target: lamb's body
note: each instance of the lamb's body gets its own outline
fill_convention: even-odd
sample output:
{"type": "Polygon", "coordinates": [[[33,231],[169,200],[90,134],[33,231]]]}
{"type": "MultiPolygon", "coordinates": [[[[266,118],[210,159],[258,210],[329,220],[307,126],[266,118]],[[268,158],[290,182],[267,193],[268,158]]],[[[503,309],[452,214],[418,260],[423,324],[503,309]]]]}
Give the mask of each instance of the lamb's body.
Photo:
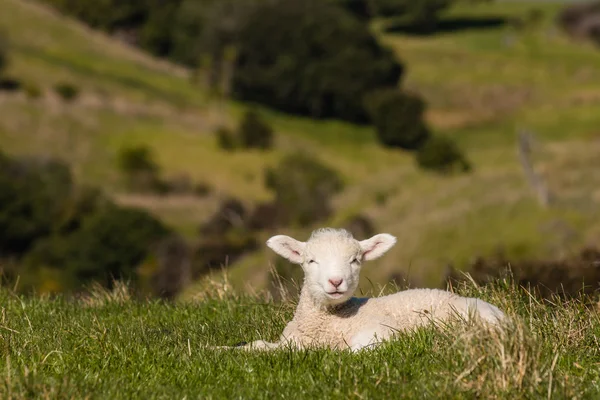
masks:
{"type": "Polygon", "coordinates": [[[324,346],[336,348],[350,347],[356,349],[387,339],[395,333],[406,331],[436,321],[447,321],[453,317],[463,318],[480,317],[484,322],[495,323],[504,315],[497,307],[478,299],[462,297],[447,291],[432,289],[412,289],[381,297],[371,298],[352,298],[342,304],[330,309],[320,309],[311,300],[308,295],[303,295],[300,300],[294,317],[282,332],[281,342],[289,341],[302,347],[309,346],[324,346]]]}
{"type": "Polygon", "coordinates": [[[436,289],[410,289],[386,296],[371,298],[360,298],[350,297],[357,287],[361,260],[369,260],[379,257],[395,244],[395,238],[386,234],[376,235],[370,239],[358,242],[347,231],[326,229],[317,231],[306,244],[282,235],[271,238],[268,243],[271,248],[291,261],[302,265],[305,272],[305,280],[296,313],[284,330],[278,343],[257,341],[241,347],[248,349],[272,349],[287,345],[299,347],[328,347],[338,349],[349,348],[356,350],[375,345],[396,334],[434,322],[446,322],[455,317],[466,319],[474,317],[485,323],[495,324],[505,316],[498,308],[479,299],[462,297],[450,292],[436,289]]]}
{"type": "Polygon", "coordinates": [[[467,319],[474,317],[484,322],[494,324],[505,316],[497,307],[478,299],[462,297],[450,292],[436,289],[410,289],[386,296],[373,298],[352,298],[342,304],[326,309],[318,307],[308,295],[302,294],[294,317],[285,328],[278,343],[270,343],[259,341],[249,344],[248,348],[262,349],[277,347],[289,344],[299,347],[328,347],[338,349],[350,348],[356,350],[385,341],[395,334],[404,332],[436,321],[441,322],[457,317],[467,319]]]}

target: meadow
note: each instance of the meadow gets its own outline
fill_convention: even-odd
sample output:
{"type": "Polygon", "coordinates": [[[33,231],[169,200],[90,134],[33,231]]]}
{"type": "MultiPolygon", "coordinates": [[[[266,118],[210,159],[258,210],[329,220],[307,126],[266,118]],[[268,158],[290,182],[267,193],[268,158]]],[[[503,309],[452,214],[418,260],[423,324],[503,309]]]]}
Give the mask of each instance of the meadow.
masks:
{"type": "Polygon", "coordinates": [[[480,326],[453,325],[422,328],[406,334],[373,350],[354,354],[347,351],[285,349],[269,354],[205,349],[205,345],[228,345],[256,339],[275,340],[293,314],[295,298],[276,303],[266,295],[237,294],[226,282],[213,280],[201,298],[179,303],[136,299],[124,284],[118,284],[113,291],[93,287],[90,294],[80,298],[54,297],[21,297],[6,289],[0,291],[1,316],[0,321],[0,394],[3,399],[37,398],[42,399],[212,399],[229,398],[366,399],[411,398],[452,399],[492,398],[497,399],[596,399],[600,394],[600,308],[589,299],[579,298],[567,300],[555,298],[543,303],[525,288],[518,288],[508,277],[484,288],[468,283],[453,289],[462,294],[479,296],[500,306],[514,321],[497,332],[480,326]]]}
{"type": "MultiPolygon", "coordinates": [[[[215,211],[222,197],[234,196],[251,206],[272,196],[264,187],[262,172],[290,151],[305,150],[342,173],[347,188],[334,199],[336,214],[322,225],[339,225],[358,212],[372,219],[378,231],[391,233],[399,237],[399,245],[364,273],[371,282],[384,284],[392,275],[400,272],[415,285],[442,285],[443,272],[448,263],[464,269],[474,257],[502,251],[510,258],[558,258],[598,241],[600,234],[599,218],[600,148],[600,53],[589,44],[571,42],[553,25],[558,4],[533,2],[500,2],[452,9],[445,18],[447,29],[428,36],[409,35],[396,21],[380,21],[373,27],[408,67],[403,86],[424,95],[428,103],[428,120],[436,132],[455,137],[474,165],[474,173],[465,176],[441,177],[418,170],[411,155],[379,146],[372,128],[332,121],[314,121],[262,110],[277,132],[274,152],[245,151],[229,154],[219,150],[213,132],[219,124],[233,125],[247,105],[210,98],[200,84],[189,84],[192,72],[146,55],[32,1],[0,0],[0,27],[10,34],[11,58],[8,73],[42,89],[43,97],[33,100],[21,94],[0,94],[0,147],[9,154],[55,155],[71,163],[79,181],[99,185],[121,203],[147,208],[194,242],[199,224],[215,211]],[[185,174],[195,181],[208,183],[214,190],[209,197],[131,195],[124,188],[116,166],[116,154],[122,146],[143,143],[152,146],[166,175],[185,174]],[[517,155],[516,134],[521,128],[535,133],[534,164],[556,200],[548,209],[540,206],[525,178],[517,155]],[[51,88],[63,80],[76,84],[82,92],[75,103],[64,104],[51,88]],[[526,18],[534,8],[541,12],[541,20],[519,27],[510,18],[526,18]]],[[[236,290],[265,287],[273,259],[263,249],[227,267],[236,290]]],[[[308,237],[309,229],[290,230],[286,233],[308,237]]],[[[201,285],[190,288],[183,296],[193,296],[201,285]]]]}

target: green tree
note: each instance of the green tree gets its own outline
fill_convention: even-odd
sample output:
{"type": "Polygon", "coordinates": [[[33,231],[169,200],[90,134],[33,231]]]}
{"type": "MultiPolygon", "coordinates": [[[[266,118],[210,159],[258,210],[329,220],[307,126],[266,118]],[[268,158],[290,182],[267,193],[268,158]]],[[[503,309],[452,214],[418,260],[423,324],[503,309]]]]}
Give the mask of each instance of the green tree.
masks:
{"type": "Polygon", "coordinates": [[[34,282],[36,272],[41,267],[51,268],[60,271],[65,281],[77,286],[94,281],[110,288],[113,280],[125,279],[135,281],[136,277],[135,269],[150,253],[154,245],[169,235],[169,230],[153,217],[144,211],[131,208],[118,207],[113,205],[104,208],[85,219],[79,229],[66,236],[53,235],[39,241],[24,260],[28,274],[34,282]]]}
{"type": "Polygon", "coordinates": [[[249,110],[244,116],[238,129],[238,134],[241,145],[245,148],[252,148],[267,149],[272,146],[273,136],[273,129],[262,117],[256,110],[249,110]]]}
{"type": "Polygon", "coordinates": [[[258,5],[249,14],[238,35],[238,55],[233,78],[233,94],[237,99],[261,103],[286,112],[308,115],[315,118],[338,118],[351,121],[364,122],[367,118],[363,105],[363,96],[368,92],[378,88],[397,85],[403,69],[395,59],[391,51],[380,46],[366,25],[335,4],[318,0],[278,0],[258,5]]]}
{"type": "Polygon", "coordinates": [[[68,166],[56,161],[32,158],[12,159],[0,154],[0,253],[20,256],[29,250],[35,241],[50,234],[56,229],[65,209],[66,204],[72,195],[73,187],[71,175],[68,166]]]}
{"type": "Polygon", "coordinates": [[[426,141],[429,136],[429,130],[424,120],[425,103],[421,98],[415,95],[402,92],[396,89],[386,89],[370,93],[365,99],[365,102],[373,123],[375,125],[380,142],[385,146],[402,148],[408,150],[413,150],[417,149],[426,141]]]}

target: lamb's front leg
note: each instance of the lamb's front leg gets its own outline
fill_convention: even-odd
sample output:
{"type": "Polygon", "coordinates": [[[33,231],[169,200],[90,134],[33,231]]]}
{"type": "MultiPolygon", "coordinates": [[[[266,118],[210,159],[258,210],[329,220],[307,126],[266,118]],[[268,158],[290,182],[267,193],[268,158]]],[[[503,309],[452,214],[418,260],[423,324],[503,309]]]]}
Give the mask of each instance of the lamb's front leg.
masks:
{"type": "Polygon", "coordinates": [[[273,343],[260,340],[249,343],[245,343],[234,347],[239,349],[246,350],[261,350],[265,351],[274,350],[281,347],[281,342],[277,342],[273,343]]]}
{"type": "Polygon", "coordinates": [[[249,343],[242,342],[242,343],[232,346],[210,346],[207,348],[214,349],[236,349],[249,351],[254,350],[260,350],[265,351],[274,350],[281,347],[281,342],[272,343],[261,340],[259,340],[249,343]]]}

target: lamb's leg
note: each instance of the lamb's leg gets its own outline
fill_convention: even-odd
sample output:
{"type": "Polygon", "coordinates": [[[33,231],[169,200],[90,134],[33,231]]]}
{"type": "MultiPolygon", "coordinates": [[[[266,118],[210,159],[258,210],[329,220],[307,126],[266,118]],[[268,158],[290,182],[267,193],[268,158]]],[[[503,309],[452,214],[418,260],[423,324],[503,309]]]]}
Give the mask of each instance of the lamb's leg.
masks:
{"type": "Polygon", "coordinates": [[[389,329],[381,329],[381,327],[374,328],[368,328],[361,331],[354,335],[351,339],[349,344],[351,352],[357,352],[364,349],[370,349],[374,348],[378,346],[385,341],[391,336],[393,331],[389,329]]]}
{"type": "Polygon", "coordinates": [[[274,342],[276,343],[267,342],[262,340],[258,340],[253,342],[239,346],[235,347],[244,350],[260,350],[267,351],[276,349],[280,347],[281,347],[281,342],[274,342]]]}
{"type": "Polygon", "coordinates": [[[272,343],[260,340],[249,343],[243,343],[233,346],[210,346],[207,348],[214,349],[236,349],[249,351],[252,350],[258,350],[267,351],[276,349],[282,346],[280,342],[272,343]]]}

